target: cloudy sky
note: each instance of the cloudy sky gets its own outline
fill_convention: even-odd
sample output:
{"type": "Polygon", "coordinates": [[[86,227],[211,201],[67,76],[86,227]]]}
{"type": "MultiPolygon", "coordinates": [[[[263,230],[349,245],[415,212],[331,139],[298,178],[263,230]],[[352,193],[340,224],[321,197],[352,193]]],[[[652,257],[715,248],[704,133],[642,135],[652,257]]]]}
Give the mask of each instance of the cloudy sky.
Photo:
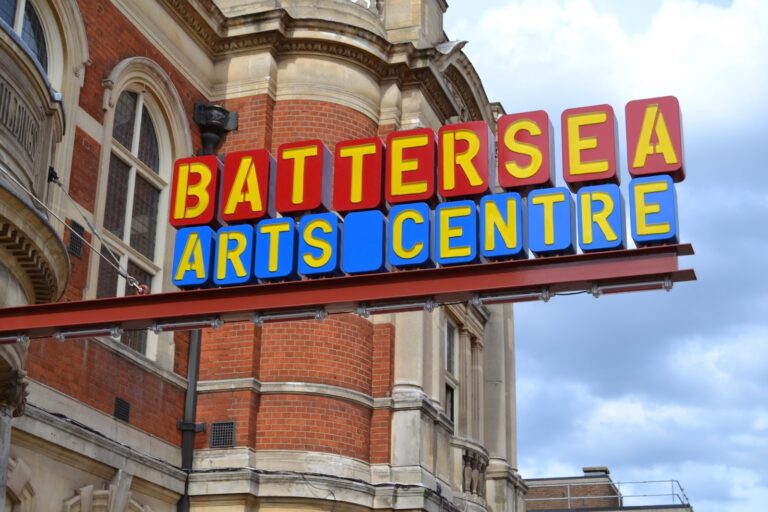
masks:
{"type": "MultiPolygon", "coordinates": [[[[679,98],[683,114],[687,180],[678,186],[681,240],[692,243],[698,255],[681,259],[683,266],[697,269],[698,282],[678,284],[672,292],[651,292],[596,298],[590,296],[558,297],[549,302],[517,306],[519,469],[524,477],[578,475],[586,465],[608,465],[615,480],[679,479],[697,512],[763,512],[768,499],[768,175],[768,2],[761,0],[705,1],[679,0],[451,0],[445,27],[450,38],[470,41],[465,49],[483,79],[490,99],[502,102],[508,113],[546,109],[559,133],[558,118],[564,108],[610,103],[619,117],[620,155],[626,151],[622,109],[628,100],[673,94],[679,98]]],[[[622,157],[624,183],[629,180],[622,157]]]]}

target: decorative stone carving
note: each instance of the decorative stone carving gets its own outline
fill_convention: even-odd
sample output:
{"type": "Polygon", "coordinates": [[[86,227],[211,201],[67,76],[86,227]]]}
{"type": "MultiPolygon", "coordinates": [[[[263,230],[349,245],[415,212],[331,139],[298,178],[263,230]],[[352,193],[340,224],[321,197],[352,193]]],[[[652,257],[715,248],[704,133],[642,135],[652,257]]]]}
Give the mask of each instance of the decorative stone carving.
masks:
{"type": "Polygon", "coordinates": [[[11,408],[13,412],[14,417],[22,416],[28,393],[27,390],[26,371],[15,369],[9,372],[9,377],[0,382],[0,406],[11,408]]]}
{"type": "Polygon", "coordinates": [[[63,512],[153,512],[149,505],[143,505],[132,499],[130,489],[133,476],[122,470],[118,470],[110,483],[102,490],[95,490],[93,485],[86,486],[77,490],[75,496],[63,502],[63,512]]]}
{"type": "Polygon", "coordinates": [[[463,456],[463,464],[462,473],[463,477],[462,488],[463,492],[481,498],[485,498],[485,491],[486,471],[488,464],[488,459],[484,454],[470,449],[465,449],[463,456]]]}

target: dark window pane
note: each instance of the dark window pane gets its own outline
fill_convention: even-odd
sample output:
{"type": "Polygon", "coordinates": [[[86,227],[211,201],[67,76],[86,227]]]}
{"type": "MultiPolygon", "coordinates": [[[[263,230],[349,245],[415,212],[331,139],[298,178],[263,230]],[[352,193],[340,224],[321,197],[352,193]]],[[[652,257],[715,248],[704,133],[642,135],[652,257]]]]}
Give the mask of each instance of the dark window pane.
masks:
{"type": "Polygon", "coordinates": [[[17,1],[15,0],[0,0],[0,18],[7,24],[11,27],[13,27],[17,1]]]}
{"type": "Polygon", "coordinates": [[[22,39],[36,57],[38,61],[47,73],[48,61],[46,43],[44,35],[43,27],[31,2],[27,1],[24,11],[24,18],[22,28],[22,39]]]}
{"type": "Polygon", "coordinates": [[[446,385],[445,390],[445,401],[446,399],[445,408],[445,412],[448,417],[453,422],[455,418],[454,403],[454,389],[450,385],[446,385]]]}
{"type": "MultiPolygon", "coordinates": [[[[121,342],[132,349],[142,354],[146,353],[147,333],[146,329],[137,331],[129,331],[122,334],[121,338],[121,342]]],[[[127,270],[129,275],[137,279],[140,284],[145,284],[151,287],[152,275],[145,271],[133,262],[129,260],[127,270]]],[[[126,283],[125,295],[136,295],[136,289],[126,283]]]]}
{"type": "Polygon", "coordinates": [[[158,172],[159,162],[158,142],[154,125],[147,109],[144,107],[142,110],[142,114],[140,131],[139,152],[139,159],[156,172],[158,172]]]}
{"type": "Polygon", "coordinates": [[[446,353],[446,370],[453,374],[455,371],[455,336],[456,330],[453,324],[449,322],[446,325],[446,343],[445,347],[446,353]]]}
{"type": "Polygon", "coordinates": [[[97,298],[112,297],[116,296],[117,290],[118,275],[117,271],[109,262],[119,266],[119,262],[113,257],[105,247],[102,247],[101,252],[102,257],[99,261],[99,268],[96,295],[97,298]]]}
{"type": "Polygon", "coordinates": [[[120,339],[121,343],[138,352],[144,355],[146,351],[147,334],[147,330],[141,330],[137,331],[128,331],[123,333],[120,339]]]}
{"type": "Polygon", "coordinates": [[[104,227],[120,238],[123,238],[127,199],[130,167],[114,154],[111,154],[107,190],[104,219],[104,227]]]}
{"type": "Polygon", "coordinates": [[[131,149],[134,130],[137,98],[137,94],[129,91],[125,91],[120,96],[115,111],[115,116],[113,130],[113,138],[129,150],[131,149]]]}
{"type": "Polygon", "coordinates": [[[131,228],[130,245],[142,254],[150,259],[154,259],[155,239],[157,220],[159,194],[160,192],[147,181],[137,174],[134,188],[133,209],[133,216],[131,220],[131,228]]]}

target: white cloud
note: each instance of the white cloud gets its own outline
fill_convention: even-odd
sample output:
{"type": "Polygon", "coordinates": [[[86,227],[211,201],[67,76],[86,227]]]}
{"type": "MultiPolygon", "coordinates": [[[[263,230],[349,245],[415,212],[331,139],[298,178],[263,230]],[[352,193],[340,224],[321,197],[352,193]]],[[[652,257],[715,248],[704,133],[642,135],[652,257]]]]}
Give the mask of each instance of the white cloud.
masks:
{"type": "MultiPolygon", "coordinates": [[[[617,14],[600,10],[588,0],[524,0],[485,10],[472,28],[465,22],[454,25],[453,31],[470,40],[467,51],[484,78],[490,97],[502,99],[509,112],[548,106],[538,104],[551,94],[570,102],[609,102],[616,107],[631,99],[673,94],[680,98],[685,117],[700,122],[735,121],[734,117],[744,120],[754,110],[755,102],[766,103],[764,92],[768,86],[768,37],[758,21],[768,19],[768,2],[756,0],[736,0],[728,7],[697,3],[690,0],[669,0],[663,3],[644,31],[625,31],[617,14]]],[[[581,106],[577,103],[559,106],[581,106]]]]}

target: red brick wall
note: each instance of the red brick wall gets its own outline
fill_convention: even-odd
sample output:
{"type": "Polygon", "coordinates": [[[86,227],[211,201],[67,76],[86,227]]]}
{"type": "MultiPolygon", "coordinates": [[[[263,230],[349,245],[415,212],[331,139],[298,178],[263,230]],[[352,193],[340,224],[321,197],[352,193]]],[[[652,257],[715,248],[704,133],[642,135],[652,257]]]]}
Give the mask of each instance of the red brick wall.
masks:
{"type": "Polygon", "coordinates": [[[584,509],[596,509],[620,506],[617,490],[609,483],[597,483],[579,482],[579,484],[570,486],[570,492],[567,484],[541,486],[531,485],[526,496],[527,500],[537,500],[535,501],[527,501],[526,506],[527,510],[584,509]],[[570,503],[567,499],[570,494],[570,503]]]}
{"type": "Polygon", "coordinates": [[[374,326],[373,345],[373,378],[372,395],[375,397],[390,397],[393,383],[394,343],[395,330],[393,324],[386,324],[377,324],[374,326]]]}
{"type": "Polygon", "coordinates": [[[259,373],[260,337],[258,328],[251,322],[228,323],[215,331],[204,329],[201,344],[200,380],[209,380],[247,378],[257,377],[259,373]]]}
{"type": "MultiPolygon", "coordinates": [[[[64,295],[61,300],[66,301],[73,301],[82,300],[84,288],[86,287],[88,274],[88,265],[90,254],[90,248],[84,241],[80,258],[69,253],[70,265],[70,277],[64,295]]],[[[63,238],[64,246],[69,247],[71,238],[75,237],[69,229],[65,229],[63,238]]],[[[82,235],[88,243],[91,243],[92,235],[87,231],[82,235]]],[[[72,219],[66,219],[67,224],[71,225],[72,219]]],[[[82,224],[82,221],[77,222],[82,224]]]]}
{"type": "Polygon", "coordinates": [[[195,442],[196,448],[205,448],[210,447],[211,423],[219,421],[235,421],[235,446],[254,446],[256,442],[256,423],[259,400],[259,395],[249,390],[236,390],[212,393],[200,394],[198,398],[196,423],[206,422],[209,426],[205,434],[197,434],[195,442]]]}
{"type": "Polygon", "coordinates": [[[341,141],[376,136],[379,128],[375,122],[363,114],[351,108],[331,103],[308,100],[284,100],[276,103],[274,113],[274,124],[272,132],[272,151],[276,155],[278,146],[283,143],[320,138],[328,145],[332,152],[336,144],[341,141]]]}
{"type": "Polygon", "coordinates": [[[71,172],[68,185],[68,190],[73,199],[93,214],[96,193],[101,145],[77,126],[75,133],[71,172]]]}
{"type": "MultiPolygon", "coordinates": [[[[390,397],[393,384],[394,344],[394,336],[395,332],[393,324],[376,324],[374,328],[373,343],[373,375],[372,394],[374,398],[390,397]]],[[[371,441],[370,462],[375,463],[390,463],[391,433],[391,409],[377,409],[372,412],[371,427],[371,441]]]]}
{"type": "Polygon", "coordinates": [[[130,424],[174,444],[180,444],[180,434],[175,423],[183,414],[184,391],[166,382],[92,340],[84,339],[70,339],[60,343],[51,339],[39,339],[30,344],[27,369],[30,378],[54,388],[109,415],[113,415],[115,396],[131,402],[130,424]]]}
{"type": "Polygon", "coordinates": [[[343,315],[332,315],[321,322],[313,320],[266,324],[263,328],[260,380],[265,381],[300,381],[334,385],[356,390],[367,394],[371,394],[372,342],[373,329],[371,322],[356,315],[347,314],[343,315]]]}
{"type": "Polygon", "coordinates": [[[317,396],[269,394],[261,396],[259,407],[256,435],[256,449],[305,450],[333,453],[363,460],[369,460],[370,430],[370,411],[367,407],[338,399],[317,396]]]}
{"type": "Polygon", "coordinates": [[[229,152],[256,149],[270,149],[271,145],[275,103],[273,99],[265,94],[248,97],[232,99],[224,101],[223,105],[227,110],[238,113],[238,130],[228,133],[219,151],[224,153],[229,152]]]}

